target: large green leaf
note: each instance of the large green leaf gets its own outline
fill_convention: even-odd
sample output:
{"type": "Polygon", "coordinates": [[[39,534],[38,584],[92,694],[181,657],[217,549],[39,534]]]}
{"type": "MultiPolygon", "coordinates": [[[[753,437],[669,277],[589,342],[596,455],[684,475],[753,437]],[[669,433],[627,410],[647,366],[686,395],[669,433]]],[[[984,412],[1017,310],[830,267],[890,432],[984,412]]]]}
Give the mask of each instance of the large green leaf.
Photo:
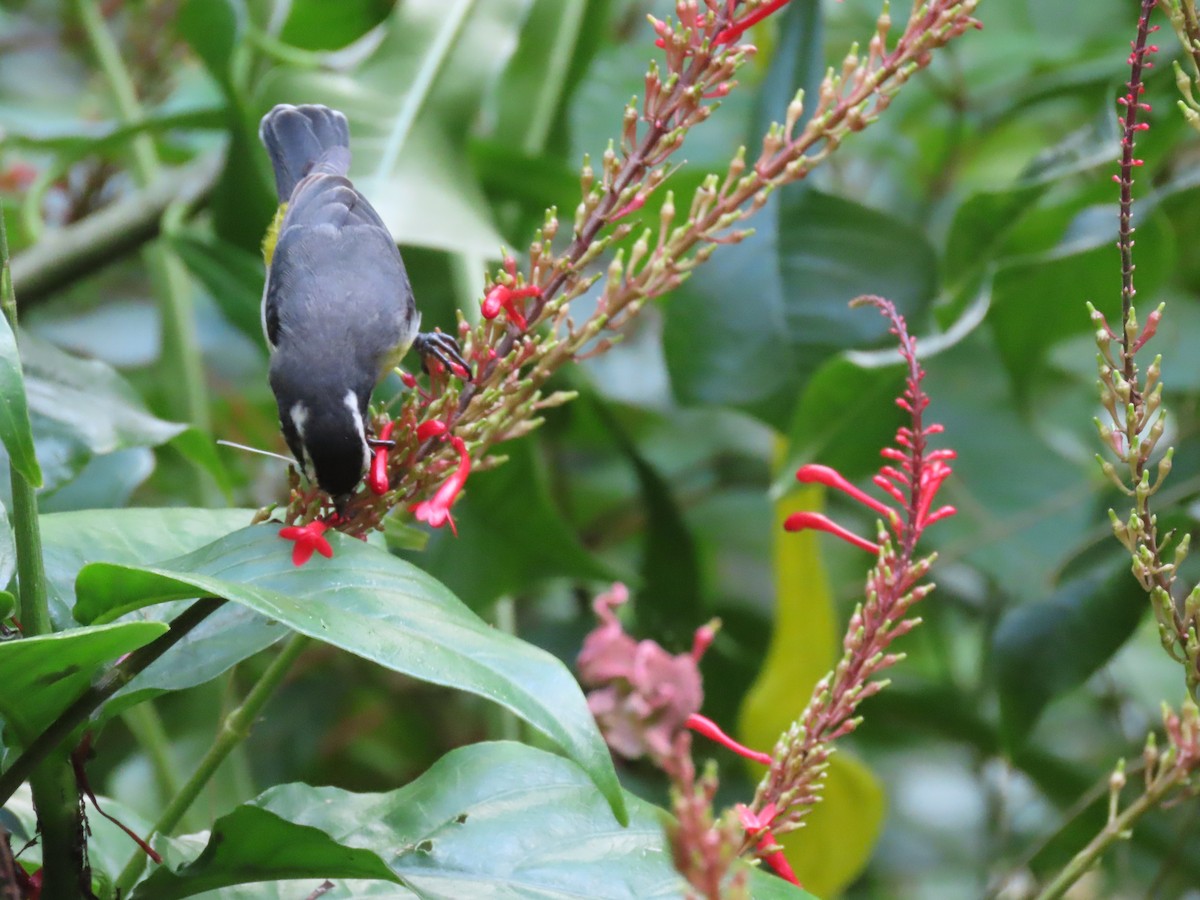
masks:
{"type": "MultiPolygon", "coordinates": [[[[1088,209],[1076,217],[1058,245],[1050,251],[1006,261],[997,268],[992,283],[992,306],[988,319],[994,333],[998,350],[1019,394],[1027,394],[1049,348],[1069,336],[1088,332],[1093,328],[1084,308],[1085,301],[1091,301],[1114,322],[1119,322],[1119,275],[1113,255],[1117,218],[1115,206],[1088,209]]],[[[1155,214],[1138,223],[1138,290],[1152,297],[1169,271],[1175,255],[1173,236],[1162,214],[1155,214]]]]}
{"type": "MultiPolygon", "coordinates": [[[[507,898],[650,898],[679,896],[684,888],[664,840],[662,811],[634,797],[626,796],[632,814],[629,826],[619,828],[581,771],[557,756],[519,744],[491,743],[460,748],[446,755],[415,782],[387,794],[354,794],[338,789],[295,784],[274,788],[216,822],[201,857],[175,873],[161,868],[136,889],[134,900],[170,900],[222,885],[289,877],[297,870],[275,865],[267,850],[278,846],[285,859],[295,858],[305,846],[328,853],[331,841],[361,853],[379,854],[414,896],[431,900],[461,900],[472,897],[507,898]]],[[[810,895],[757,870],[750,876],[753,897],[803,898],[810,895]]],[[[351,896],[376,896],[376,891],[364,885],[351,896]]],[[[396,888],[377,886],[386,896],[398,896],[396,888]]]]}
{"type": "Polygon", "coordinates": [[[722,249],[704,269],[704,277],[689,280],[671,299],[663,338],[674,391],[686,402],[727,404],[751,409],[784,430],[796,396],[819,365],[844,347],[877,343],[887,335],[884,320],[847,308],[848,301],[863,294],[882,294],[894,302],[917,331],[937,285],[937,263],[932,249],[921,232],[883,213],[837,197],[812,190],[789,194],[756,217],[757,233],[740,244],[722,249]]]}
{"type": "Polygon", "coordinates": [[[463,139],[472,127],[484,95],[515,48],[523,18],[532,0],[454,0],[410,0],[398,5],[385,24],[381,43],[353,75],[279,67],[267,75],[259,95],[262,110],[278,102],[322,102],[345,112],[350,119],[354,159],[350,175],[382,217],[398,243],[488,255],[498,254],[501,241],[492,223],[489,208],[470,172],[463,139]]]}
{"type": "MultiPolygon", "coordinates": [[[[282,818],[265,806],[245,805],[214,822],[205,851],[192,862],[174,871],[165,867],[158,870],[134,893],[133,897],[154,900],[174,900],[210,890],[241,884],[302,877],[370,879],[402,883],[375,851],[344,846],[324,830],[282,818]]],[[[343,791],[343,796],[332,802],[339,813],[364,812],[347,802],[343,791]]],[[[329,803],[331,798],[312,797],[312,801],[329,803]]],[[[300,791],[323,791],[300,786],[300,791]]]]}
{"type": "Polygon", "coordinates": [[[5,736],[11,735],[25,743],[52,722],[90,683],[94,675],[107,663],[149,642],[167,630],[166,624],[155,622],[129,622],[75,629],[0,643],[0,681],[5,685],[0,694],[0,716],[5,720],[5,736]]]}
{"type": "Polygon", "coordinates": [[[586,770],[621,817],[624,811],[612,763],[577,684],[564,666],[549,654],[484,624],[442,585],[417,568],[374,547],[336,533],[330,536],[336,554],[329,560],[319,556],[300,568],[291,563],[290,543],[278,537],[278,527],[264,525],[242,529],[186,556],[158,565],[92,564],[82,570],[77,581],[76,615],[82,622],[108,621],[134,609],[153,603],[211,594],[241,603],[302,633],[418,679],[472,692],[507,708],[546,735],[586,770]]]}
{"type": "Polygon", "coordinates": [[[1023,743],[1048,703],[1065,692],[1079,686],[1110,659],[1134,631],[1147,607],[1145,594],[1128,569],[1127,561],[1123,561],[1116,572],[1111,565],[1063,584],[1048,598],[1020,605],[1004,616],[992,639],[1000,701],[1001,736],[1011,753],[1023,743]]]}
{"type": "Polygon", "coordinates": [[[162,420],[151,414],[135,391],[112,367],[98,360],[84,360],[69,354],[24,331],[21,340],[21,354],[25,369],[29,406],[38,439],[37,448],[47,488],[59,487],[76,475],[91,457],[134,446],[157,446],[177,439],[189,429],[186,425],[162,420]]]}
{"type": "MultiPolygon", "coordinates": [[[[165,559],[191,552],[245,525],[253,513],[249,510],[166,509],[95,510],[45,515],[40,518],[51,614],[57,628],[68,628],[75,624],[70,611],[75,602],[74,582],[81,568],[91,562],[135,563],[165,559]]],[[[174,648],[146,669],[104,706],[101,716],[107,718],[138,701],[169,690],[179,690],[207,682],[288,634],[286,626],[238,604],[226,604],[186,635],[174,648]]],[[[165,623],[173,619],[188,605],[186,600],[156,605],[138,612],[135,617],[165,623]]]]}
{"type": "Polygon", "coordinates": [[[281,40],[293,46],[308,50],[332,50],[346,46],[361,37],[384,20],[396,5],[396,0],[340,0],[336,4],[324,0],[291,0],[287,18],[279,35],[281,40]]]}

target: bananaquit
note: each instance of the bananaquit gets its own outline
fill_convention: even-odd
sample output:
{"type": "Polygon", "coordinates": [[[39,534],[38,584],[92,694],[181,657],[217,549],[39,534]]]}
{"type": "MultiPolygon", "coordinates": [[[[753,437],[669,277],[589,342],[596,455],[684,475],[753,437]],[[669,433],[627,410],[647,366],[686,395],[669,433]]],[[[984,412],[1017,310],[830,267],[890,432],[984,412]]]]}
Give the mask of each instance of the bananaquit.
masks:
{"type": "Polygon", "coordinates": [[[259,132],[273,167],[281,206],[263,244],[267,275],[262,307],[263,328],[270,351],[269,380],[277,401],[282,432],[291,451],[303,470],[341,509],[357,487],[377,443],[368,430],[368,403],[373,389],[411,346],[442,361],[448,369],[467,368],[453,339],[440,333],[418,334],[419,316],[401,256],[393,239],[377,212],[347,177],[350,161],[348,122],[342,113],[319,105],[278,105],[263,117],[259,132]]]}

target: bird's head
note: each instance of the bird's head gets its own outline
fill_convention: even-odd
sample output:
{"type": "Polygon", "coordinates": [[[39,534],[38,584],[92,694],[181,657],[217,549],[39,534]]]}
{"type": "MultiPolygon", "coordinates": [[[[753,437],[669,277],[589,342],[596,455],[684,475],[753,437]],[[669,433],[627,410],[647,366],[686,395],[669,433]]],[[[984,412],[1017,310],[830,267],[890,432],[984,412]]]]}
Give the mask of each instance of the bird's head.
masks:
{"type": "Polygon", "coordinates": [[[370,460],[370,450],[366,440],[364,416],[370,389],[360,393],[344,386],[325,390],[321,383],[310,379],[297,382],[273,370],[272,383],[278,403],[281,426],[290,449],[308,476],[333,499],[339,511],[358,485],[370,460]]]}

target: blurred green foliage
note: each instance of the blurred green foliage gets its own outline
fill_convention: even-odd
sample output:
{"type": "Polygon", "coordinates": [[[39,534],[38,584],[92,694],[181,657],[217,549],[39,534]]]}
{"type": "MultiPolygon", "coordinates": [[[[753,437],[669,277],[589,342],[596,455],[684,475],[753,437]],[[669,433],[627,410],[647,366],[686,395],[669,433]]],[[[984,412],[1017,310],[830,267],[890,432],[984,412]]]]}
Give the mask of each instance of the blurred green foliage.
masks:
{"type": "MultiPolygon", "coordinates": [[[[449,587],[467,607],[570,663],[592,621],[588,599],[612,578],[634,587],[637,633],[681,650],[695,625],[717,615],[725,625],[704,663],[707,714],[730,727],[764,660],[773,626],[773,505],[797,464],[817,460],[864,479],[895,427],[899,371],[879,319],[845,304],[865,291],[893,298],[922,339],[933,416],[960,457],[944,494],[960,514],[931,530],[938,586],[889,689],[863,707],[866,721],[850,743],[889,795],[885,832],[848,897],[988,896],[1056,870],[1103,821],[1102,787],[1117,756],[1136,757],[1162,700],[1179,701],[1184,681],[1161,652],[1107,523],[1106,508],[1123,504],[1095,466],[1097,393],[1085,300],[1112,315],[1119,305],[1114,117],[1137,9],[1120,0],[984,0],[980,31],[951,46],[805,183],[775,195],[742,245],[724,247],[678,291],[644,312],[617,348],[564,374],[561,387],[581,394],[508,452],[509,464],[473,475],[457,512],[460,537],[441,532],[405,558],[449,587]],[[776,441],[786,441],[787,466],[776,465],[776,441]]],[[[119,116],[69,2],[10,0],[0,3],[0,208],[10,225],[28,407],[40,467],[52,611],[59,627],[70,625],[75,576],[86,562],[145,563],[186,554],[248,521],[242,511],[98,512],[115,507],[260,506],[284,495],[284,463],[211,445],[216,437],[282,453],[257,322],[263,272],[256,246],[275,205],[257,119],[275,102],[329,102],[350,116],[356,180],[400,240],[426,326],[452,327],[455,308],[476,316],[485,265],[526,242],[548,206],[574,210],[580,157],[601,154],[655,49],[643,13],[670,6],[656,0],[358,0],[336,4],[307,0],[129,0],[101,4],[145,110],[133,123],[119,116]],[[130,175],[131,141],[143,135],[172,173],[207,162],[214,172],[199,195],[168,204],[156,239],[187,267],[212,435],[180,422],[171,398],[179,361],[161,354],[162,307],[142,257],[110,235],[110,253],[72,267],[61,288],[23,295],[34,246],[68,256],[60,235],[140,193],[130,175]]],[[[378,792],[402,787],[456,746],[524,728],[474,697],[398,675],[435,659],[376,666],[320,647],[309,651],[242,749],[223,767],[186,823],[195,832],[276,783],[303,781],[378,792]]],[[[1160,337],[1176,465],[1160,502],[1181,530],[1193,528],[1200,489],[1197,267],[1190,250],[1200,238],[1197,142],[1174,110],[1170,35],[1147,85],[1153,126],[1138,142],[1138,301],[1169,303],[1160,337]]],[[[150,669],[113,710],[152,696],[171,743],[157,747],[121,720],[110,723],[91,771],[95,786],[150,822],[209,743],[215,725],[268,664],[261,651],[284,633],[264,613],[228,606],[176,665],[150,669]]],[[[752,36],[762,48],[721,110],[691,136],[674,182],[691,186],[781,114],[791,92],[871,33],[878,2],[798,3],[752,36]]],[[[1194,808],[1156,812],[1099,878],[1098,896],[1146,890],[1171,898],[1200,882],[1194,808]]],[[[153,622],[78,629],[60,638],[73,684],[162,628],[153,622]]],[[[859,595],[866,563],[859,550],[821,542],[839,622],[859,595]]],[[[666,785],[649,766],[621,765],[624,787],[661,804],[666,785]]],[[[748,798],[753,786],[739,762],[717,750],[725,802],[748,798]]],[[[515,753],[515,766],[538,766],[530,748],[456,752],[424,777],[483,753],[515,753]]],[[[830,497],[831,514],[869,533],[872,523],[830,497]]],[[[36,472],[30,450],[3,435],[19,469],[36,472]]],[[[579,799],[569,811],[595,825],[599,814],[579,799]]]]}

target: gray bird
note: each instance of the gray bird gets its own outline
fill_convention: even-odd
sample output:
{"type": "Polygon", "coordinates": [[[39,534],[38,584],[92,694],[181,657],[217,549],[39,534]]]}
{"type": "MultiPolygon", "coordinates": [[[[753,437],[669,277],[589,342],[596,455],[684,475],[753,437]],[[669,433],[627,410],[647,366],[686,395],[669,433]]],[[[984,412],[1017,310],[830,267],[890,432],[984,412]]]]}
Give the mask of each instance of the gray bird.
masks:
{"type": "Polygon", "coordinates": [[[377,212],[347,177],[350,161],[348,124],[344,114],[320,105],[278,105],[262,118],[259,133],[273,166],[281,207],[263,245],[268,271],[262,306],[263,328],[270,351],[269,381],[277,400],[282,433],[303,471],[342,508],[363,477],[374,441],[368,430],[368,406],[372,390],[414,344],[422,354],[437,357],[449,369],[468,368],[452,338],[439,333],[418,334],[420,318],[401,256],[393,239],[377,212]]]}

